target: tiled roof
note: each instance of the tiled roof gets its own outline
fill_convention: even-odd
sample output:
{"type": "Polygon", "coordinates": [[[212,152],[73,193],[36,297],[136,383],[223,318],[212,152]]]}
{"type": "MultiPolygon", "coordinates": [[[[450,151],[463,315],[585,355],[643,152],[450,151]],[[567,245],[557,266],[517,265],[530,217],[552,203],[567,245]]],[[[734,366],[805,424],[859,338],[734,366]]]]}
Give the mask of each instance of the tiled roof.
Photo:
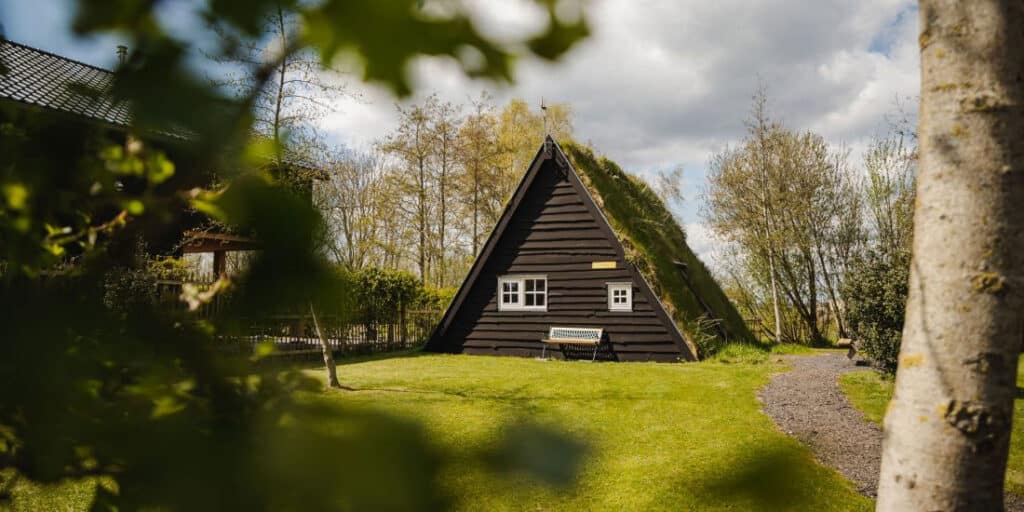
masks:
{"type": "Polygon", "coordinates": [[[114,76],[111,71],[86,64],[7,40],[0,40],[0,98],[65,112],[120,126],[127,126],[132,122],[128,106],[123,102],[114,102],[108,95],[114,76]]]}
{"type": "MultiPolygon", "coordinates": [[[[0,38],[0,100],[10,100],[64,112],[126,128],[132,123],[128,103],[112,101],[109,92],[114,80],[114,72],[0,38]]],[[[295,158],[286,157],[284,161],[287,165],[315,172],[318,179],[326,179],[326,174],[315,166],[295,158]]],[[[159,130],[158,134],[179,139],[189,138],[185,130],[159,130]]]]}

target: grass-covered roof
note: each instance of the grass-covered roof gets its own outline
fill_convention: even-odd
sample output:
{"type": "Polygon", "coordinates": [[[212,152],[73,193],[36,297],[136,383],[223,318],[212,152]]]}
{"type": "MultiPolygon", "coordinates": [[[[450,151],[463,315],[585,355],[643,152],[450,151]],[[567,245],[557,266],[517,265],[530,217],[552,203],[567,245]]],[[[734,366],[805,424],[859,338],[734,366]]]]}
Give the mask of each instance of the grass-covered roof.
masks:
{"type": "Polygon", "coordinates": [[[647,280],[683,333],[696,347],[701,358],[710,356],[725,344],[733,342],[753,342],[754,338],[740,315],[707,268],[687,245],[685,233],[659,196],[640,179],[627,173],[611,160],[596,156],[590,148],[573,143],[561,146],[577,173],[608,220],[624,248],[627,258],[647,280]]]}

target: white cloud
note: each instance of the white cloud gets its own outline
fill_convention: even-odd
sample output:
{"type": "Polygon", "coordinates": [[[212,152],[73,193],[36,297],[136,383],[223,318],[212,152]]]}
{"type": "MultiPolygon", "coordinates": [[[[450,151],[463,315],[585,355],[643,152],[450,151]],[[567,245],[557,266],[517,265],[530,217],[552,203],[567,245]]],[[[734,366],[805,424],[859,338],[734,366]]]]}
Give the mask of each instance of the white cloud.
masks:
{"type": "MultiPolygon", "coordinates": [[[[444,99],[461,103],[487,89],[499,103],[517,95],[538,106],[542,96],[550,102],[568,102],[575,110],[576,134],[625,167],[639,174],[683,165],[687,179],[682,216],[688,224],[698,222],[699,196],[708,159],[715,151],[742,138],[751,96],[760,78],[767,86],[773,113],[794,128],[816,130],[834,143],[852,147],[855,163],[868,139],[882,130],[898,96],[912,109],[919,88],[916,3],[912,0],[782,0],[754,2],[743,0],[591,0],[586,13],[594,34],[555,65],[527,59],[519,63],[515,86],[498,89],[493,83],[466,79],[451,60],[422,58],[412,66],[421,96],[435,91],[444,99]]],[[[381,138],[396,122],[393,96],[378,87],[354,84],[362,99],[337,99],[337,111],[323,118],[322,126],[340,141],[362,146],[381,138]]],[[[45,0],[40,8],[63,16],[49,21],[21,5],[0,7],[10,37],[62,53],[108,65],[113,56],[113,42],[48,42],[49,26],[66,22],[68,0],[45,0]]],[[[530,33],[545,16],[531,0],[462,0],[474,10],[479,28],[510,41],[530,33]]]]}
{"type": "MultiPolygon", "coordinates": [[[[772,113],[794,128],[817,130],[832,142],[850,147],[855,164],[868,139],[881,131],[898,97],[916,97],[918,86],[917,12],[913,0],[843,0],[752,2],[745,0],[700,1],[594,0],[586,11],[594,34],[554,66],[529,59],[520,63],[515,86],[498,89],[491,83],[466,79],[451,61],[425,58],[413,66],[421,95],[432,91],[451,101],[464,101],[487,88],[499,102],[516,95],[538,105],[541,99],[572,104],[577,135],[626,168],[642,174],[683,165],[685,170],[686,199],[680,212],[695,250],[704,258],[713,260],[715,242],[697,216],[708,158],[716,151],[742,138],[751,96],[760,80],[767,85],[772,113]]],[[[365,103],[342,100],[338,113],[327,117],[324,125],[344,141],[363,145],[384,135],[395,124],[394,100],[379,88],[363,87],[365,103]]],[[[541,15],[522,0],[487,0],[471,0],[481,13],[480,27],[508,36],[522,33],[541,15]]]]}
{"type": "Polygon", "coordinates": [[[684,230],[686,234],[687,244],[708,268],[714,271],[719,268],[719,262],[724,253],[725,242],[719,239],[712,230],[704,224],[697,222],[684,224],[684,230]]]}

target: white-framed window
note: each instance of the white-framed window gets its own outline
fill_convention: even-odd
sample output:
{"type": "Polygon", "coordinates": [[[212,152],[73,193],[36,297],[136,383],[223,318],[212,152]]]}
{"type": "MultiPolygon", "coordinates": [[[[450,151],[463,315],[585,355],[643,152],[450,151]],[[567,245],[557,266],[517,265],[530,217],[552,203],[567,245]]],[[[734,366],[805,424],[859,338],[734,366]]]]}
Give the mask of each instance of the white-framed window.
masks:
{"type": "Polygon", "coordinates": [[[547,311],[547,277],[542,275],[509,275],[498,278],[498,311],[547,311]]]}
{"type": "Polygon", "coordinates": [[[632,283],[607,283],[608,295],[608,305],[609,311],[632,311],[633,294],[632,283]]]}

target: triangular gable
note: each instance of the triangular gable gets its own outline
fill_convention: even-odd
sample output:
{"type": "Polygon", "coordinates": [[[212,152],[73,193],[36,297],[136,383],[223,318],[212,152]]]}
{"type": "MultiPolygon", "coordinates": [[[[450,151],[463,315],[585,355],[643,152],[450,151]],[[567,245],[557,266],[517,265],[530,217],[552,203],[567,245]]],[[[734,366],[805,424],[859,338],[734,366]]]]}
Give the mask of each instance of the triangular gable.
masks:
{"type": "Polygon", "coordinates": [[[476,284],[485,266],[490,259],[545,163],[552,160],[563,173],[602,232],[606,234],[618,258],[622,260],[633,281],[650,304],[653,311],[679,350],[680,357],[689,360],[696,360],[696,354],[666,310],[660,298],[655,294],[646,280],[633,264],[626,260],[622,244],[604,214],[596,204],[588,189],[583,184],[573,166],[554,139],[548,136],[535,156],[526,173],[518,184],[511,198],[454,298],[426,345],[425,350],[445,351],[444,339],[469,294],[476,284]]]}

